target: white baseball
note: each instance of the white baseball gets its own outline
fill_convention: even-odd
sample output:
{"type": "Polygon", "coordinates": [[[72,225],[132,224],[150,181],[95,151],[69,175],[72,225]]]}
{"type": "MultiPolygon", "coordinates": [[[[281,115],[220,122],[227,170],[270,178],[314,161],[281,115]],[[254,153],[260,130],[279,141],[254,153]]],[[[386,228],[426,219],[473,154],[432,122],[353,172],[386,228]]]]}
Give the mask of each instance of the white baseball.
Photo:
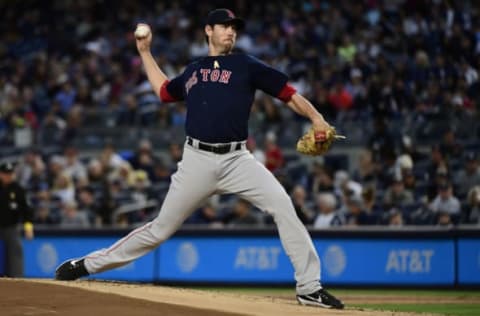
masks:
{"type": "Polygon", "coordinates": [[[150,28],[149,26],[144,24],[139,24],[141,25],[138,25],[134,33],[135,37],[139,39],[142,38],[144,38],[148,36],[150,32],[150,28]]]}

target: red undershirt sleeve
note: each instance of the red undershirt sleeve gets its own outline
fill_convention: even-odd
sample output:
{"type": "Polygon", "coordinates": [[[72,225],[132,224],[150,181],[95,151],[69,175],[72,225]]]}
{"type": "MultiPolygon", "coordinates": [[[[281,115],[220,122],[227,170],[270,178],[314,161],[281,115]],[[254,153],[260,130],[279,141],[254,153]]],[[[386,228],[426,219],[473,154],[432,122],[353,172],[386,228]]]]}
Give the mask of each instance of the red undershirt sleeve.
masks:
{"type": "Polygon", "coordinates": [[[287,103],[288,102],[291,100],[292,96],[296,93],[296,89],[294,87],[287,83],[282,89],[277,96],[277,98],[287,103]]]}
{"type": "Polygon", "coordinates": [[[169,80],[165,80],[160,89],[160,98],[162,102],[172,102],[179,101],[169,93],[167,89],[167,85],[168,85],[170,81],[169,80]]]}

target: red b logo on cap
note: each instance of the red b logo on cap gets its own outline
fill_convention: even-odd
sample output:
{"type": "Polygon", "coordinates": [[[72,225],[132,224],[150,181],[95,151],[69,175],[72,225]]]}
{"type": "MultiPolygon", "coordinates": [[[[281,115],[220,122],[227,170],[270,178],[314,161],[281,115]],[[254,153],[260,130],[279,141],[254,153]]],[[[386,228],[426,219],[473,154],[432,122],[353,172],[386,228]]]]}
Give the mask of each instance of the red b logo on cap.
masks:
{"type": "Polygon", "coordinates": [[[234,13],[230,10],[226,9],[227,13],[230,18],[235,18],[235,17],[234,13]]]}

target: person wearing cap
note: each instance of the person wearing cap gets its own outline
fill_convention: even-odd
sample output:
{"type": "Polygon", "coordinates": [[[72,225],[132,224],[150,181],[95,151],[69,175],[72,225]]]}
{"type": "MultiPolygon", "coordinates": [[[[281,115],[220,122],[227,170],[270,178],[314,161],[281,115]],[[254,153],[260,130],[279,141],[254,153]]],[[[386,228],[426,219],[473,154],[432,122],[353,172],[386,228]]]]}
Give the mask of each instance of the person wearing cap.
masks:
{"type": "Polygon", "coordinates": [[[157,217],[151,222],[136,230],[110,248],[96,251],[80,259],[69,259],[56,269],[56,279],[69,280],[111,269],[127,264],[154,249],[173,234],[201,203],[214,194],[235,193],[259,209],[272,215],[278,228],[282,244],[293,265],[295,272],[297,300],[300,304],[339,309],[344,307],[342,302],[325,290],[320,282],[320,260],[308,232],[296,214],[291,199],[277,178],[248,151],[246,144],[248,137],[248,121],[256,90],[260,90],[284,102],[294,111],[310,119],[314,130],[321,133],[331,128],[314,106],[290,85],[288,76],[252,56],[242,53],[233,53],[238,31],[244,28],[245,22],[229,10],[224,8],[211,11],[207,16],[204,30],[208,47],[208,55],[187,65],[181,74],[170,80],[158,66],[151,52],[152,32],[147,24],[137,25],[136,43],[145,71],[153,89],[163,102],[174,102],[185,101],[187,112],[185,124],[186,136],[182,159],[176,172],[172,176],[172,182],[157,217]]]}
{"type": "Polygon", "coordinates": [[[15,179],[14,167],[12,163],[7,162],[0,164],[0,240],[3,241],[6,256],[5,269],[4,275],[10,277],[23,277],[23,250],[21,236],[19,232],[21,228],[19,225],[23,223],[24,234],[26,239],[31,239],[34,237],[33,226],[33,211],[27,200],[25,189],[19,185],[15,179]]]}

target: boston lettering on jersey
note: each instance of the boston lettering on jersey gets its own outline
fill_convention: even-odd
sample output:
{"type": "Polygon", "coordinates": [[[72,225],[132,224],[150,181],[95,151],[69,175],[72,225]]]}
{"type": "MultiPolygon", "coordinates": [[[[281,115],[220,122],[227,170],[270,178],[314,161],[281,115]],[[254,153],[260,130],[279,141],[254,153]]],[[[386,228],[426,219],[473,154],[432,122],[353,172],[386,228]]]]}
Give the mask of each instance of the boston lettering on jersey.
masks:
{"type": "MultiPolygon", "coordinates": [[[[217,82],[221,83],[228,84],[232,72],[227,70],[209,69],[205,69],[200,69],[201,77],[203,82],[217,82]]],[[[185,85],[185,90],[187,94],[194,84],[198,83],[197,72],[195,70],[187,81],[185,85]]]]}
{"type": "Polygon", "coordinates": [[[165,82],[161,89],[160,94],[162,101],[168,102],[185,100],[187,108],[186,129],[187,135],[205,142],[216,143],[224,143],[245,140],[248,136],[248,120],[255,93],[257,89],[287,102],[296,91],[287,84],[288,78],[285,74],[269,66],[252,56],[244,54],[233,54],[224,56],[209,56],[188,65],[183,73],[170,81],[165,82]]]}

